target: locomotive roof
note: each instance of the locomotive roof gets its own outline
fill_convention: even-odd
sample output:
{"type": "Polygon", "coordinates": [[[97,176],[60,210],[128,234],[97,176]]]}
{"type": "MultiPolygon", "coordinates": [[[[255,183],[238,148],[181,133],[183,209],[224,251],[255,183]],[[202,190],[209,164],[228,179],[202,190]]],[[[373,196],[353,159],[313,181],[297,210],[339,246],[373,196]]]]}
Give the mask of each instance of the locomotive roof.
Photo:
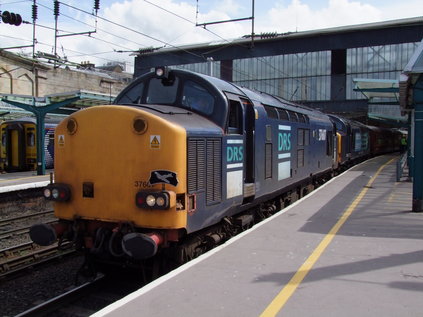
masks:
{"type": "MultiPolygon", "coordinates": [[[[169,69],[167,77],[157,77],[155,72],[148,73],[138,78],[122,91],[117,97],[114,102],[116,104],[136,104],[149,103],[147,99],[143,100],[145,97],[145,92],[143,95],[143,84],[154,78],[167,78],[171,81],[170,85],[173,85],[173,78],[183,78],[184,81],[193,81],[201,85],[205,88],[214,96],[216,104],[218,104],[220,108],[214,112],[208,115],[209,119],[216,123],[221,127],[224,127],[226,123],[226,115],[228,112],[227,97],[227,93],[240,96],[250,100],[255,104],[260,104],[288,110],[305,114],[318,120],[329,120],[328,116],[317,110],[306,107],[286,100],[281,97],[262,92],[252,90],[218,78],[186,70],[176,69],[169,69]]],[[[169,103],[168,106],[178,106],[174,103],[169,103]]]]}
{"type": "Polygon", "coordinates": [[[244,96],[253,101],[278,108],[282,108],[306,114],[310,115],[319,116],[327,116],[318,110],[314,109],[286,100],[279,96],[272,95],[264,92],[258,91],[253,90],[246,87],[242,87],[237,85],[218,78],[185,70],[175,70],[178,72],[186,72],[191,74],[195,76],[202,77],[203,79],[208,81],[212,84],[219,90],[224,92],[228,92],[244,96]]]}
{"type": "Polygon", "coordinates": [[[208,81],[218,89],[222,91],[242,95],[250,99],[250,100],[260,102],[267,105],[278,107],[286,107],[290,110],[307,113],[315,113],[317,112],[323,114],[323,113],[319,111],[306,106],[295,103],[282,98],[282,97],[263,92],[245,87],[214,77],[186,70],[172,70],[174,71],[184,73],[189,73],[192,75],[200,77],[207,81],[208,81]]]}

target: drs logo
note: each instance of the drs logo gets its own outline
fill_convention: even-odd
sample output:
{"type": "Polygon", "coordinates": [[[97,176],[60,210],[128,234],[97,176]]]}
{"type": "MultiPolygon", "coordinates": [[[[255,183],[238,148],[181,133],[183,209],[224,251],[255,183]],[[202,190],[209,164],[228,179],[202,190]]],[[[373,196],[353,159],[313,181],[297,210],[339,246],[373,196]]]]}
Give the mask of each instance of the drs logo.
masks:
{"type": "Polygon", "coordinates": [[[291,133],[283,132],[279,132],[278,137],[278,150],[281,151],[290,151],[291,149],[291,133]]]}
{"type": "Polygon", "coordinates": [[[227,150],[227,161],[228,163],[235,162],[242,162],[243,160],[243,145],[237,145],[233,144],[235,145],[228,145],[227,150]]]}

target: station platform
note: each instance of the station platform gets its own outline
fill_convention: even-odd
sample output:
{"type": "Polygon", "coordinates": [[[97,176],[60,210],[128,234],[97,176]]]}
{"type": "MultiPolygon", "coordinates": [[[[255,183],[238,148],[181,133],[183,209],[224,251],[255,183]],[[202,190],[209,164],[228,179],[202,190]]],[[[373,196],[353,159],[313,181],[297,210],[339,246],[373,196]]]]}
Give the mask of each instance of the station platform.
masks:
{"type": "Polygon", "coordinates": [[[17,172],[11,173],[6,173],[0,174],[0,194],[10,192],[29,189],[34,188],[38,188],[47,186],[50,182],[50,172],[53,172],[53,170],[47,170],[45,175],[37,175],[36,171],[17,172]]]}
{"type": "Polygon", "coordinates": [[[92,315],[96,317],[155,316],[352,316],[423,316],[423,213],[411,213],[412,199],[412,182],[396,182],[395,163],[397,156],[385,155],[362,163],[335,178],[299,201],[224,244],[92,315]]]}

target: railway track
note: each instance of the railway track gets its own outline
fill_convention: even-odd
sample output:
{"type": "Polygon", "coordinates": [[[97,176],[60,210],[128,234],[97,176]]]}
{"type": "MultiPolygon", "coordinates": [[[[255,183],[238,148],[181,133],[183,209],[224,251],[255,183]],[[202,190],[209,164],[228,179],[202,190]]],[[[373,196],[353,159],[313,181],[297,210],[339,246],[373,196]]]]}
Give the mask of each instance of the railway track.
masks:
{"type": "Polygon", "coordinates": [[[39,212],[35,212],[22,214],[22,212],[13,213],[16,215],[4,218],[0,218],[0,250],[11,247],[19,245],[30,241],[29,232],[31,225],[42,222],[47,224],[51,224],[56,222],[57,220],[53,218],[54,215],[52,210],[43,211],[39,212]]]}
{"type": "MultiPolygon", "coordinates": [[[[30,229],[31,225],[27,225],[29,226],[20,227],[7,230],[2,232],[1,230],[0,233],[0,241],[6,239],[10,238],[14,235],[21,235],[28,234],[30,229]]],[[[58,221],[56,220],[50,220],[52,221],[49,221],[43,222],[47,224],[52,224],[58,221]]]]}
{"type": "MultiPolygon", "coordinates": [[[[53,215],[53,210],[44,211],[12,217],[0,219],[0,246],[2,240],[10,238],[15,235],[21,235],[28,234],[30,226],[36,221],[41,221],[39,220],[43,218],[47,219],[53,215]]],[[[55,222],[58,220],[45,220],[44,223],[50,224],[55,222]]]]}
{"type": "Polygon", "coordinates": [[[0,219],[0,226],[11,223],[18,220],[26,219],[39,216],[49,215],[53,215],[54,211],[52,210],[47,210],[49,211],[45,211],[37,212],[25,215],[22,215],[0,219]]]}
{"type": "Polygon", "coordinates": [[[89,316],[108,305],[116,301],[133,292],[144,285],[134,280],[134,276],[128,276],[123,279],[121,275],[117,276],[108,276],[100,274],[95,279],[75,287],[55,297],[48,300],[17,315],[16,317],[25,317],[29,316],[33,317],[42,316],[89,316]]]}
{"type": "Polygon", "coordinates": [[[60,248],[56,245],[44,247],[39,246],[32,242],[28,242],[15,246],[0,250],[0,278],[3,278],[7,276],[48,261],[74,253],[74,249],[65,248],[71,244],[65,242],[60,248]]]}
{"type": "MultiPolygon", "coordinates": [[[[39,316],[55,316],[55,312],[61,311],[61,316],[66,316],[65,310],[71,310],[77,301],[91,293],[96,292],[100,289],[101,283],[104,279],[104,275],[98,277],[94,280],[83,284],[61,294],[44,302],[21,313],[14,317],[39,316]]],[[[96,311],[92,311],[93,314],[96,311]]]]}

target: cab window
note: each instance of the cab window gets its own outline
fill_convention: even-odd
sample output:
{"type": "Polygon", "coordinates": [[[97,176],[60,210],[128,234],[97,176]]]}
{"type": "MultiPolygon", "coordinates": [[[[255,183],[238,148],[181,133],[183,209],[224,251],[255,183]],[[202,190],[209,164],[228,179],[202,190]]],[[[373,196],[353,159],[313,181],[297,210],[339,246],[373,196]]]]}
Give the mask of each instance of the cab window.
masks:
{"type": "Polygon", "coordinates": [[[139,84],[128,91],[120,98],[118,102],[121,104],[129,104],[140,103],[144,88],[144,84],[142,83],[139,84]]]}
{"type": "Polygon", "coordinates": [[[172,81],[156,78],[151,78],[149,82],[147,95],[146,99],[146,103],[151,104],[163,104],[172,105],[176,102],[178,86],[178,78],[176,78],[172,81]]]}
{"type": "Polygon", "coordinates": [[[242,122],[242,108],[240,103],[236,101],[232,100],[230,100],[229,108],[228,127],[228,133],[231,134],[242,134],[243,129],[242,122]]]}
{"type": "Polygon", "coordinates": [[[182,105],[186,108],[193,110],[207,116],[212,114],[214,109],[214,99],[212,95],[204,88],[198,84],[189,80],[185,82],[182,95],[182,105]]]}

